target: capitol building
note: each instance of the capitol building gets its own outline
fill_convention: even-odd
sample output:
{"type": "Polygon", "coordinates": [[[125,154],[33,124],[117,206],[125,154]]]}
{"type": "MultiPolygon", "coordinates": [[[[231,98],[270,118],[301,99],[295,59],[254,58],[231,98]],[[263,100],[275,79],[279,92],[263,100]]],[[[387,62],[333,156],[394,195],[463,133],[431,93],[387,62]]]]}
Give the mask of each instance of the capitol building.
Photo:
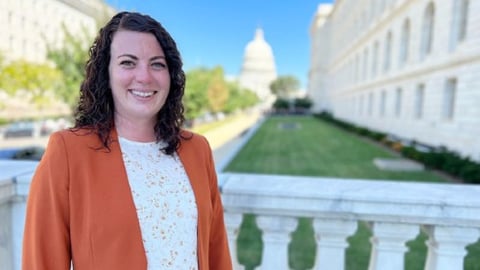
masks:
{"type": "Polygon", "coordinates": [[[276,79],[277,77],[274,55],[271,47],[265,40],[263,31],[261,28],[257,28],[255,34],[254,39],[246,45],[244,55],[243,62],[238,80],[240,86],[251,90],[256,93],[261,101],[271,102],[274,98],[270,90],[270,83],[276,79]]]}
{"type": "Polygon", "coordinates": [[[311,39],[311,62],[309,71],[308,94],[314,101],[314,111],[319,112],[330,112],[335,118],[374,130],[387,133],[407,141],[415,141],[432,146],[442,146],[478,161],[480,157],[480,20],[480,1],[474,0],[336,0],[334,5],[320,4],[314,16],[310,31],[311,39]]]}

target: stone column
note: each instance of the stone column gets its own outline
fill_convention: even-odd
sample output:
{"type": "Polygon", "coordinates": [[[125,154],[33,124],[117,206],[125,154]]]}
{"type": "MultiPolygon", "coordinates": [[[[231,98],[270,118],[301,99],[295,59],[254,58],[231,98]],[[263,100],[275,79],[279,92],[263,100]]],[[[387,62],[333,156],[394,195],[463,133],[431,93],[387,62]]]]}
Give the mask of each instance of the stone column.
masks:
{"type": "Polygon", "coordinates": [[[348,246],[347,238],[354,233],[357,227],[357,221],[355,220],[330,219],[320,218],[315,218],[313,224],[315,232],[315,236],[317,245],[316,261],[313,269],[345,269],[345,250],[348,246]]]}
{"type": "Polygon", "coordinates": [[[372,249],[369,266],[369,270],[404,270],[404,256],[407,249],[405,243],[410,240],[415,238],[419,232],[419,225],[409,224],[395,223],[375,222],[372,229],[373,235],[371,239],[372,249]]]}
{"type": "Polygon", "coordinates": [[[228,238],[231,257],[234,270],[243,270],[245,266],[239,264],[237,254],[237,239],[239,231],[240,226],[243,219],[243,213],[236,213],[224,212],[224,216],[226,227],[228,238]]]}
{"type": "Polygon", "coordinates": [[[427,260],[425,268],[427,270],[441,270],[460,269],[464,269],[464,258],[467,252],[465,247],[469,244],[476,242],[480,235],[480,231],[478,228],[439,226],[426,226],[426,231],[429,236],[429,240],[426,242],[428,249],[427,260]]]}
{"type": "Polygon", "coordinates": [[[258,226],[262,231],[263,248],[262,261],[259,267],[260,270],[284,269],[288,269],[288,245],[291,239],[291,234],[296,228],[298,222],[297,218],[282,216],[257,216],[256,221],[258,226]]]}

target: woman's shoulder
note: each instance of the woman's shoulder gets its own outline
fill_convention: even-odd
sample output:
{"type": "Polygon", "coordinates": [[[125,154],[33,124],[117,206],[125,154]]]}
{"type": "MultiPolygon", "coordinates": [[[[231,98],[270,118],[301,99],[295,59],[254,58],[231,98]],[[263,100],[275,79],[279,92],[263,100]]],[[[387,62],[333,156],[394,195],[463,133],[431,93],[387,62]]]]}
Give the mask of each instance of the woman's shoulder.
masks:
{"type": "Polygon", "coordinates": [[[181,140],[182,142],[187,141],[191,141],[194,143],[196,143],[207,142],[206,138],[202,135],[198,133],[188,130],[181,130],[180,133],[181,140]]]}
{"type": "Polygon", "coordinates": [[[206,137],[198,133],[188,130],[181,130],[180,135],[181,140],[180,141],[180,147],[192,147],[192,146],[198,150],[203,148],[204,149],[208,151],[210,151],[210,145],[206,137]]]}
{"type": "Polygon", "coordinates": [[[97,148],[101,146],[99,138],[97,134],[94,130],[90,129],[82,128],[68,128],[62,130],[56,131],[51,134],[49,140],[49,144],[62,144],[68,147],[81,147],[87,145],[87,146],[97,148]]]}
{"type": "Polygon", "coordinates": [[[93,137],[97,137],[95,131],[91,129],[83,128],[68,128],[53,132],[50,136],[52,138],[59,138],[68,139],[66,140],[82,137],[88,139],[93,137]]]}

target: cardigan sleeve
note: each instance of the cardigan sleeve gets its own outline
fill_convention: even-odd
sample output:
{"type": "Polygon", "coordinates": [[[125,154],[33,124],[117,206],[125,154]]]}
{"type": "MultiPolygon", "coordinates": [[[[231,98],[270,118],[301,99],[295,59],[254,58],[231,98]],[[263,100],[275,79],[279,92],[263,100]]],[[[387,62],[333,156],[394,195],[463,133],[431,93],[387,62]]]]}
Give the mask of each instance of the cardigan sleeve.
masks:
{"type": "Polygon", "coordinates": [[[211,196],[213,216],[212,218],[210,230],[209,255],[209,270],[231,270],[233,266],[229,249],[229,245],[225,226],[222,201],[221,200],[220,191],[218,185],[218,181],[213,158],[212,152],[207,140],[208,152],[208,165],[211,196]]]}
{"type": "Polygon", "coordinates": [[[44,154],[34,174],[31,184],[27,201],[26,218],[24,232],[22,256],[22,270],[66,270],[70,269],[71,259],[71,255],[69,225],[69,182],[68,167],[69,167],[64,140],[60,134],[55,133],[50,136],[48,145],[44,154]]]}

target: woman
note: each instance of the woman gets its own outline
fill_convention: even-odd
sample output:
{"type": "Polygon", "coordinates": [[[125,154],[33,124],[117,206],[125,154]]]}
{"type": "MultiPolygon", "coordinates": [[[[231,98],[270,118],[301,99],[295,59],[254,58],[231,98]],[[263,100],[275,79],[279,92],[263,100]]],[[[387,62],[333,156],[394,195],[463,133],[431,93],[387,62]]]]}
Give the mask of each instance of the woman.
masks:
{"type": "Polygon", "coordinates": [[[121,12],[113,17],[100,32],[90,50],[90,57],[86,66],[86,76],[80,90],[80,98],[75,114],[74,128],[52,134],[45,153],[34,174],[28,199],[23,251],[23,269],[70,269],[71,263],[76,270],[109,269],[121,270],[144,269],[232,269],[223,217],[223,211],[210,147],[204,137],[181,129],[184,120],[182,100],[185,82],[181,59],[174,40],[160,24],[149,16],[130,12],[121,12]]]}

